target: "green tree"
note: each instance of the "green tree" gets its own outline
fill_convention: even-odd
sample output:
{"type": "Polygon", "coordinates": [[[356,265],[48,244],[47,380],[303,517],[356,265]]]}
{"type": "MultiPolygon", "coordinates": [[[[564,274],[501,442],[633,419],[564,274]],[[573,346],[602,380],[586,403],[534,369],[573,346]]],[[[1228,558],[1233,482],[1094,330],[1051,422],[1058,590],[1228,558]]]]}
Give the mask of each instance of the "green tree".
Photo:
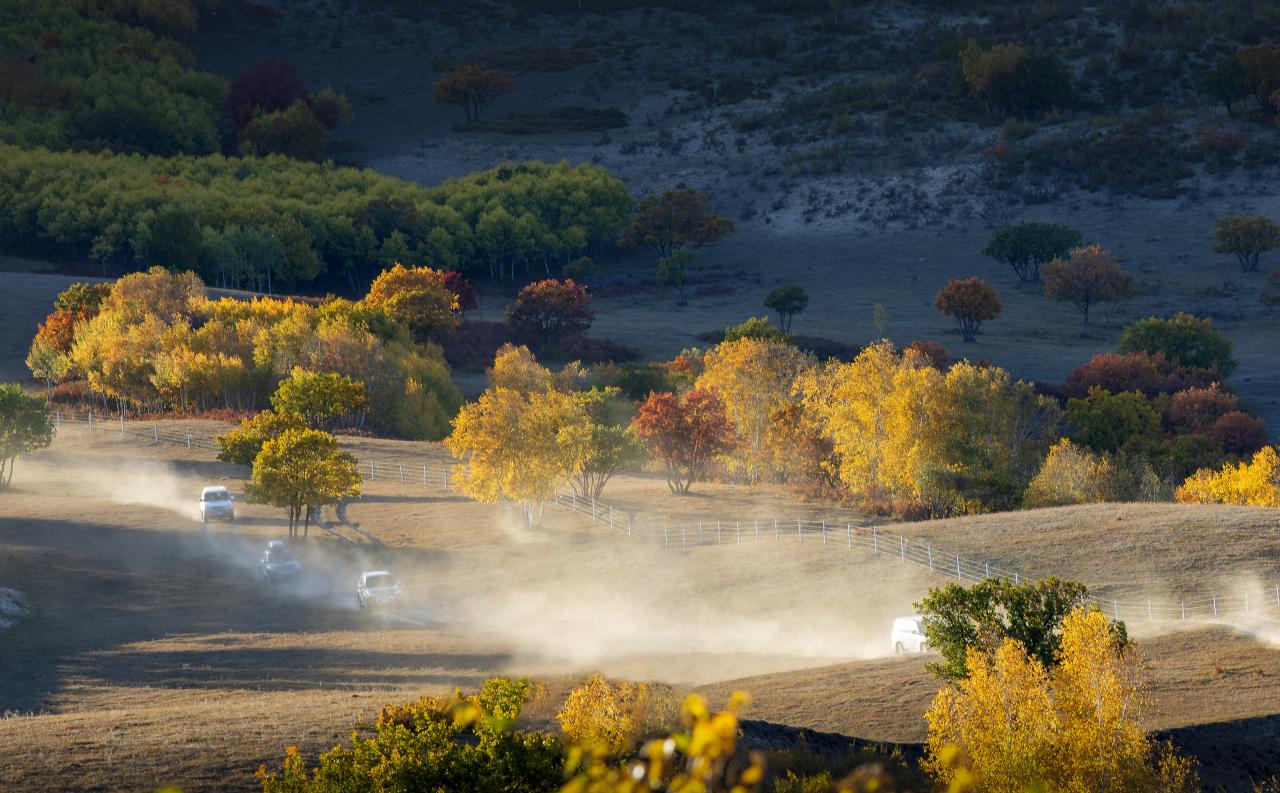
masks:
{"type": "Polygon", "coordinates": [[[321,431],[309,429],[283,431],[278,437],[266,441],[254,461],[250,480],[246,488],[246,495],[249,501],[283,508],[287,510],[290,538],[297,537],[298,522],[302,522],[304,539],[308,535],[310,518],[314,509],[360,494],[361,480],[355,457],[339,450],[335,437],[321,431]]]}
{"type": "Polygon", "coordinates": [[[1094,385],[1085,397],[1069,399],[1065,417],[1072,429],[1071,436],[1073,440],[1099,452],[1114,453],[1121,451],[1140,453],[1148,451],[1159,438],[1160,418],[1145,396],[1136,392],[1124,392],[1116,394],[1094,385]]]}
{"type": "Polygon", "coordinates": [[[365,408],[368,402],[364,383],[347,376],[334,373],[315,373],[295,366],[289,378],[280,382],[271,398],[271,402],[277,413],[297,415],[311,428],[331,428],[339,418],[352,416],[365,408]]]}
{"type": "Polygon", "coordinates": [[[1081,240],[1080,231],[1064,225],[1034,222],[1024,222],[1003,227],[995,232],[981,252],[985,256],[1011,266],[1022,282],[1038,282],[1041,266],[1057,258],[1067,256],[1071,249],[1079,245],[1081,240]]]}
{"type": "Polygon", "coordinates": [[[1198,83],[1197,88],[1201,93],[1222,103],[1227,111],[1229,116],[1233,115],[1233,106],[1237,102],[1248,98],[1252,90],[1240,61],[1236,55],[1232,55],[1221,58],[1217,64],[1205,74],[1204,78],[1198,83]]]}
{"type": "Polygon", "coordinates": [[[797,314],[802,312],[807,308],[809,301],[809,296],[802,286],[796,283],[785,283],[770,291],[763,300],[764,306],[776,312],[779,317],[781,329],[785,332],[789,332],[793,318],[797,314]]]}
{"type": "Polygon", "coordinates": [[[0,384],[0,489],[7,488],[11,482],[16,461],[19,456],[47,447],[51,444],[54,433],[53,423],[48,413],[48,404],[45,399],[26,395],[18,384],[0,384]]]}
{"type": "Polygon", "coordinates": [[[241,465],[252,465],[265,443],[278,437],[286,431],[304,429],[305,425],[300,417],[292,413],[278,413],[268,410],[259,412],[250,418],[243,419],[238,427],[214,438],[219,449],[218,460],[241,465]]]}
{"type": "Polygon", "coordinates": [[[585,497],[598,499],[608,481],[622,469],[637,464],[643,459],[644,449],[633,429],[626,422],[625,413],[629,407],[618,398],[618,389],[594,389],[574,394],[574,399],[577,404],[577,417],[561,428],[556,437],[556,442],[567,460],[571,485],[578,494],[585,497]]]}
{"type": "Polygon", "coordinates": [[[792,335],[771,325],[767,317],[750,317],[742,323],[725,327],[723,341],[731,342],[746,338],[781,343],[791,344],[793,340],[792,335]]]}
{"type": "Polygon", "coordinates": [[[397,263],[376,277],[363,301],[370,307],[382,309],[412,331],[420,339],[437,337],[458,326],[460,320],[457,314],[459,306],[458,296],[447,286],[445,271],[424,267],[406,267],[397,263]]]}
{"type": "Polygon", "coordinates": [[[203,245],[202,233],[198,220],[191,211],[181,208],[167,208],[142,221],[133,245],[138,263],[145,267],[160,266],[174,272],[194,271],[198,266],[203,245]]]}
{"type": "MultiPolygon", "coordinates": [[[[929,671],[945,680],[959,680],[967,677],[966,656],[971,648],[990,654],[1006,639],[1016,640],[1030,656],[1050,670],[1057,665],[1062,622],[1067,615],[1088,602],[1087,587],[1077,582],[1050,577],[1042,580],[1015,583],[1003,578],[989,578],[968,587],[953,583],[941,588],[930,588],[928,595],[914,607],[923,618],[928,645],[942,655],[942,662],[928,664],[929,671]]],[[[1118,642],[1125,642],[1124,623],[1112,623],[1118,642]]]]}
{"type": "Polygon", "coordinates": [[[1215,241],[1211,248],[1214,252],[1235,254],[1244,272],[1256,272],[1259,267],[1260,254],[1280,247],[1280,226],[1264,216],[1245,217],[1232,215],[1218,218],[1215,225],[1215,241]]]}
{"type": "Polygon", "coordinates": [[[1208,371],[1220,381],[1228,377],[1237,369],[1232,342],[1223,334],[1213,329],[1210,317],[1199,318],[1187,313],[1179,313],[1170,319],[1150,317],[1138,321],[1123,329],[1115,350],[1121,354],[1143,352],[1153,356],[1161,353],[1167,361],[1187,367],[1208,371]]]}
{"type": "Polygon", "coordinates": [[[683,306],[687,303],[685,288],[688,271],[695,259],[695,253],[687,247],[679,247],[670,254],[659,259],[656,270],[656,282],[661,286],[673,286],[677,288],[679,297],[678,304],[683,306]]]}
{"type": "Polygon", "coordinates": [[[304,100],[299,100],[286,109],[256,113],[240,132],[239,145],[242,154],[253,156],[263,156],[278,154],[303,160],[318,161],[324,160],[328,152],[329,130],[316,116],[311,107],[304,100]]]}

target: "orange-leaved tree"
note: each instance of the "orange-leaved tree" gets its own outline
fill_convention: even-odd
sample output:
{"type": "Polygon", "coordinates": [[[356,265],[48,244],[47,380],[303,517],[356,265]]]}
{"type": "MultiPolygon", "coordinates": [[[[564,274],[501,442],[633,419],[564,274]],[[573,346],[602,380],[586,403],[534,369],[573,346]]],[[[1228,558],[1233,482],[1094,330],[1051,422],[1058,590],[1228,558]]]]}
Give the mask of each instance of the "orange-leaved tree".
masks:
{"type": "Polygon", "coordinates": [[[1095,608],[1080,608],[1064,618],[1057,666],[1051,676],[1040,661],[1028,655],[1017,641],[1008,638],[991,654],[970,648],[967,658],[968,676],[942,689],[928,712],[929,734],[924,768],[944,784],[953,782],[956,772],[949,762],[958,747],[980,791],[1019,793],[1026,790],[1119,791],[1126,793],[1189,793],[1200,787],[1191,761],[1149,737],[1139,726],[1143,701],[1139,685],[1140,670],[1131,645],[1117,643],[1111,620],[1095,608]]]}
{"type": "Polygon", "coordinates": [[[497,69],[476,64],[460,64],[437,80],[432,87],[432,99],[438,103],[464,107],[467,122],[477,121],[484,109],[500,96],[512,93],[515,88],[515,81],[511,76],[497,69]]]}
{"type": "Polygon", "coordinates": [[[446,281],[447,275],[445,271],[424,267],[407,268],[399,262],[376,277],[363,301],[370,308],[381,308],[420,338],[432,338],[457,326],[460,320],[456,315],[459,305],[458,296],[446,281]]]}
{"type": "Polygon", "coordinates": [[[736,229],[733,221],[718,214],[713,210],[707,195],[693,188],[667,189],[658,196],[646,196],[638,202],[636,214],[618,239],[618,243],[625,247],[651,246],[660,257],[670,257],[675,249],[682,246],[692,248],[713,242],[733,233],[736,229]]]}
{"type": "Polygon", "coordinates": [[[1048,263],[1042,270],[1044,294],[1053,299],[1072,303],[1082,314],[1084,323],[1088,323],[1090,310],[1095,303],[1114,302],[1134,296],[1133,278],[1121,268],[1112,255],[1097,244],[1073,249],[1065,260],[1059,257],[1048,263]]]}
{"type": "Polygon", "coordinates": [[[520,290],[515,302],[507,307],[505,314],[507,324],[515,334],[537,345],[539,350],[544,350],[554,341],[585,332],[594,320],[590,294],[585,285],[576,283],[573,279],[545,279],[529,284],[520,290]]]}
{"type": "Polygon", "coordinates": [[[724,403],[713,390],[698,387],[683,396],[670,393],[652,393],[639,407],[639,411],[633,422],[637,435],[647,444],[652,455],[663,463],[669,488],[674,493],[687,493],[694,482],[704,478],[713,459],[730,451],[735,443],[735,427],[727,416],[724,403]]]}
{"type": "Polygon", "coordinates": [[[1002,310],[1002,304],[994,288],[988,283],[977,277],[961,280],[952,279],[935,297],[934,306],[939,313],[954,317],[958,322],[963,338],[966,342],[974,342],[981,323],[998,317],[1002,310]]]}

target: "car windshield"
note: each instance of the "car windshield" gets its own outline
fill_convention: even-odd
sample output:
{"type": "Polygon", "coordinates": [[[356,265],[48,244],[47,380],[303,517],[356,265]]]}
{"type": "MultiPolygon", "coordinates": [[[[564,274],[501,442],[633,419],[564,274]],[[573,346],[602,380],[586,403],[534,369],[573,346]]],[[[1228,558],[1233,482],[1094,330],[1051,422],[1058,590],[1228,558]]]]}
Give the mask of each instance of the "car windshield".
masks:
{"type": "Polygon", "coordinates": [[[278,548],[268,550],[268,561],[272,563],[283,563],[290,562],[295,560],[291,552],[286,549],[278,548]]]}
{"type": "Polygon", "coordinates": [[[395,586],[395,578],[391,575],[381,574],[383,575],[372,575],[366,577],[366,586],[370,589],[374,589],[391,588],[395,586]]]}
{"type": "Polygon", "coordinates": [[[229,493],[224,490],[222,491],[209,491],[205,496],[205,501],[224,501],[229,499],[229,493]]]}

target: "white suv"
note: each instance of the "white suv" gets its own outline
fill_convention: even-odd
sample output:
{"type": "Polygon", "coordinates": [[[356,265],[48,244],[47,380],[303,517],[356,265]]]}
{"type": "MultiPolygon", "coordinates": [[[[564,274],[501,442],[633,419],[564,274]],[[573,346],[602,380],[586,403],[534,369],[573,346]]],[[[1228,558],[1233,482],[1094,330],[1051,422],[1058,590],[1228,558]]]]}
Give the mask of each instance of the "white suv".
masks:
{"type": "Polygon", "coordinates": [[[894,619],[891,635],[891,641],[895,655],[901,655],[908,652],[915,653],[925,652],[927,648],[927,642],[922,618],[917,616],[894,619]]]}
{"type": "Polygon", "coordinates": [[[231,522],[235,521],[234,507],[232,497],[226,487],[220,486],[203,487],[199,503],[199,511],[202,522],[207,524],[211,520],[225,520],[231,522]]]}
{"type": "Polygon", "coordinates": [[[390,572],[385,570],[366,571],[361,574],[356,590],[357,602],[360,609],[368,610],[374,607],[394,608],[399,602],[401,594],[400,586],[394,575],[390,572]]]}

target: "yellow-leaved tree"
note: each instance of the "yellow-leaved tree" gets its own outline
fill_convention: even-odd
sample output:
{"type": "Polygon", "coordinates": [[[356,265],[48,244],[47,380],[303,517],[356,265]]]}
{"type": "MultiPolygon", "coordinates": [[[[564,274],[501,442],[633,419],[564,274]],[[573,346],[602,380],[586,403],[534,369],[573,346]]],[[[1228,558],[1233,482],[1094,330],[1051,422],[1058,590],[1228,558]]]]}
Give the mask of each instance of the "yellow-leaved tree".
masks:
{"type": "Polygon", "coordinates": [[[943,377],[924,355],[912,349],[899,353],[890,341],[884,340],[866,347],[851,363],[833,363],[801,373],[796,382],[805,409],[817,417],[839,460],[839,478],[855,495],[872,502],[919,498],[919,474],[924,463],[932,457],[936,448],[936,435],[930,429],[932,407],[940,397],[943,377]]]}
{"type": "Polygon", "coordinates": [[[812,358],[788,343],[745,337],[717,345],[703,356],[704,370],[695,383],[695,388],[708,388],[716,391],[737,431],[738,442],[725,458],[728,469],[746,482],[756,482],[771,474],[776,456],[768,444],[773,414],[794,402],[793,387],[798,375],[813,364],[812,358]]]}
{"type": "Polygon", "coordinates": [[[972,648],[967,655],[968,677],[942,688],[926,716],[930,728],[923,768],[945,785],[957,774],[951,762],[957,747],[974,777],[974,790],[986,793],[1023,793],[1029,790],[1128,793],[1190,793],[1200,787],[1191,761],[1175,753],[1169,745],[1157,743],[1139,727],[1143,699],[1139,689],[1139,669],[1131,644],[1119,644],[1110,620],[1095,608],[1080,608],[1065,617],[1057,665],[1052,674],[1015,641],[1008,638],[990,655],[972,648]]]}
{"type": "Polygon", "coordinates": [[[1237,464],[1225,463],[1221,470],[1201,469],[1185,480],[1184,484],[1177,489],[1175,495],[1178,501],[1185,503],[1212,503],[1272,507],[1280,506],[1280,456],[1274,447],[1268,446],[1257,452],[1250,461],[1237,464]]]}

